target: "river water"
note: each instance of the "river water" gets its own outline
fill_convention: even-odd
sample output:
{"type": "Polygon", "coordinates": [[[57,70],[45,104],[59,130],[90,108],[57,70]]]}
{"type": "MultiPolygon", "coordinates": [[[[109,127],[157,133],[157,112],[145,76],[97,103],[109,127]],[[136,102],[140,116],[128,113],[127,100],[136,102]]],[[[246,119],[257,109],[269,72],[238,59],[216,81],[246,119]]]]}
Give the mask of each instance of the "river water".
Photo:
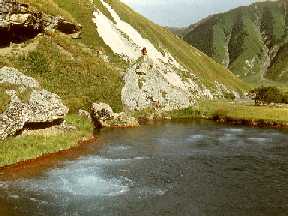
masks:
{"type": "Polygon", "coordinates": [[[97,143],[85,146],[80,152],[55,158],[51,162],[35,164],[24,168],[0,173],[0,215],[7,216],[13,215],[30,216],[47,215],[56,216],[60,215],[79,216],[169,216],[259,216],[288,216],[288,132],[284,130],[258,129],[220,125],[205,121],[196,122],[171,122],[149,125],[134,129],[126,129],[104,130],[98,134],[98,139],[97,143]]]}

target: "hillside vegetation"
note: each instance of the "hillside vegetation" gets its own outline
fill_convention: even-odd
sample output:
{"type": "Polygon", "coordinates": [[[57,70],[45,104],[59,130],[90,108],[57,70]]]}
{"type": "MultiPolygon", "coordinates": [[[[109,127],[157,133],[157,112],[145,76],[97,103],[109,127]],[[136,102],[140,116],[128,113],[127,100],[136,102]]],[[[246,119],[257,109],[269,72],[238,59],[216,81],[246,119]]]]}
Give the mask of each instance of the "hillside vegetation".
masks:
{"type": "Polygon", "coordinates": [[[287,62],[288,40],[288,34],[287,30],[288,22],[288,17],[287,13],[288,5],[286,0],[274,1],[260,2],[244,7],[240,7],[225,13],[214,15],[196,24],[189,27],[183,37],[188,42],[231,70],[239,77],[247,81],[258,84],[263,83],[273,84],[278,83],[288,84],[288,66],[287,62]]]}
{"type": "MultiPolygon", "coordinates": [[[[114,54],[110,48],[106,45],[98,34],[96,27],[92,20],[92,13],[96,8],[108,17],[111,17],[109,13],[99,0],[94,0],[93,4],[90,0],[21,0],[36,9],[52,15],[60,15],[70,21],[81,24],[83,28],[81,39],[74,40],[69,36],[57,32],[40,34],[33,39],[29,40],[22,44],[11,45],[11,47],[0,48],[0,56],[5,56],[5,58],[0,57],[0,66],[10,66],[18,69],[27,75],[32,77],[38,80],[42,87],[61,96],[69,107],[71,112],[75,112],[80,108],[89,108],[92,102],[101,101],[110,104],[115,111],[122,110],[121,93],[123,86],[122,78],[129,64],[118,56],[114,54]],[[11,52],[6,51],[11,48],[11,52]]],[[[177,61],[187,67],[190,73],[197,75],[201,81],[209,88],[215,88],[215,81],[222,83],[229,88],[236,91],[242,91],[248,87],[229,71],[219,64],[215,63],[212,59],[186,43],[167,30],[153,23],[136,13],[124,4],[117,0],[106,0],[122,18],[136,29],[146,38],[150,40],[157,48],[169,51],[177,61]]]]}

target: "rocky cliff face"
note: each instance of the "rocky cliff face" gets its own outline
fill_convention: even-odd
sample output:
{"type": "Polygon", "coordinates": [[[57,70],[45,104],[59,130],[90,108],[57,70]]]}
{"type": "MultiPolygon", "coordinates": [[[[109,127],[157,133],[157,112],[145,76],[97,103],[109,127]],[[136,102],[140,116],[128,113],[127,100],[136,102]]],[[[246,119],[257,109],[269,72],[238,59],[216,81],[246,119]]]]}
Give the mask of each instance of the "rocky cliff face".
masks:
{"type": "Polygon", "coordinates": [[[26,76],[17,70],[12,68],[4,67],[0,69],[0,87],[5,86],[6,90],[0,92],[0,94],[6,94],[10,97],[10,101],[6,107],[4,112],[0,114],[0,140],[14,135],[24,129],[28,124],[30,128],[34,126],[42,128],[49,127],[56,124],[61,124],[65,116],[68,112],[68,108],[63,103],[60,97],[57,95],[40,88],[40,86],[38,82],[32,78],[26,76]],[[26,97],[25,101],[18,95],[27,90],[30,92],[26,97]]]}
{"type": "Polygon", "coordinates": [[[77,33],[81,31],[81,26],[66,21],[60,17],[51,16],[36,10],[30,10],[28,5],[19,3],[14,0],[0,0],[0,46],[9,45],[10,42],[22,42],[26,40],[34,37],[38,34],[42,32],[54,30],[58,30],[64,33],[69,34],[73,34],[77,33]]]}

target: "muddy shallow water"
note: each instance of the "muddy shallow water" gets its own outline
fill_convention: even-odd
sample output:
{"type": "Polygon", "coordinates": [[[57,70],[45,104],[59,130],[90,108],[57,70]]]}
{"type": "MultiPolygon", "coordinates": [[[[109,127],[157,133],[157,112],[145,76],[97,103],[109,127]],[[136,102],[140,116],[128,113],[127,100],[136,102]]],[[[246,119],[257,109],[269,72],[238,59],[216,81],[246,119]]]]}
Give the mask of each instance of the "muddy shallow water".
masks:
{"type": "Polygon", "coordinates": [[[53,215],[122,216],[147,216],[175,216],[192,216],[196,215],[211,216],[239,215],[248,216],[269,216],[288,215],[288,132],[284,130],[256,129],[223,125],[218,125],[212,122],[200,121],[198,122],[171,122],[145,126],[135,129],[126,129],[104,130],[99,134],[97,143],[85,146],[81,151],[59,157],[50,161],[0,173],[0,216],[21,215],[26,216],[53,215]]]}

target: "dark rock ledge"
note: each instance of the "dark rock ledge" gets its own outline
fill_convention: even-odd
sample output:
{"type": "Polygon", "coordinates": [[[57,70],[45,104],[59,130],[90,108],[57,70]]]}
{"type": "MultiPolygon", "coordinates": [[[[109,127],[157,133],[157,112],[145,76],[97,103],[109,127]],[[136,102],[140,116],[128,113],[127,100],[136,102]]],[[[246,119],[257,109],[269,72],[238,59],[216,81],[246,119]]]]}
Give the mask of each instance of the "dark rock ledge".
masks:
{"type": "Polygon", "coordinates": [[[10,46],[9,45],[11,42],[16,43],[20,43],[35,37],[40,33],[57,30],[66,34],[72,34],[72,38],[79,38],[82,29],[81,25],[74,24],[65,20],[59,16],[52,16],[36,10],[30,9],[29,5],[16,2],[15,0],[0,0],[0,47],[10,46]]]}

